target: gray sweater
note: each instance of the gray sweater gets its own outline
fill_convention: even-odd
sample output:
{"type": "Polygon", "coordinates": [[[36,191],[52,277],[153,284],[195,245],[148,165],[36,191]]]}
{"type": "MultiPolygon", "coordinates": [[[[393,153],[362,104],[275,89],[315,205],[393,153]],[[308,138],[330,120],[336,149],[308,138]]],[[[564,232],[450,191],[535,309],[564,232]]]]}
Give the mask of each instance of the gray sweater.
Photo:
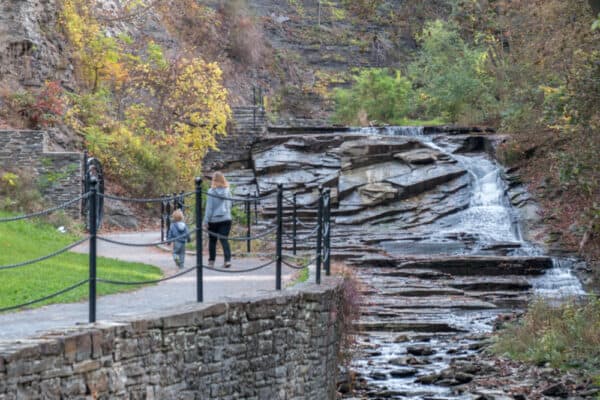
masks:
{"type": "Polygon", "coordinates": [[[204,214],[204,224],[221,222],[226,221],[232,220],[231,211],[232,204],[231,200],[224,199],[224,197],[230,198],[231,194],[229,188],[210,188],[208,191],[206,207],[204,214]]]}

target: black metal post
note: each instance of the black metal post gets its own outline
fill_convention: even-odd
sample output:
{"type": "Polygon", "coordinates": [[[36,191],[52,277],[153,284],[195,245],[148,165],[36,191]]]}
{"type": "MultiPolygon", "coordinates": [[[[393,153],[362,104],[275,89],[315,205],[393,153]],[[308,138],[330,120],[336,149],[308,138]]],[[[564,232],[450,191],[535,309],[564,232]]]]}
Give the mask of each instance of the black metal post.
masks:
{"type": "Polygon", "coordinates": [[[166,231],[168,232],[170,228],[171,222],[171,202],[169,201],[166,202],[165,211],[165,221],[166,231]]]}
{"type": "Polygon", "coordinates": [[[255,196],[254,205],[255,223],[256,224],[258,224],[258,194],[256,193],[253,195],[255,196]]]}
{"type": "Polygon", "coordinates": [[[322,249],[323,227],[323,208],[324,204],[323,197],[323,189],[321,185],[319,188],[318,217],[317,215],[317,233],[316,256],[316,283],[319,284],[321,283],[321,276],[322,254],[322,249]]]}
{"type": "Polygon", "coordinates": [[[326,228],[325,232],[324,243],[324,251],[325,253],[324,266],[327,276],[330,276],[331,272],[330,270],[331,260],[331,232],[332,228],[331,221],[331,190],[327,189],[325,193],[326,199],[324,214],[324,224],[326,228]]]}
{"type": "Polygon", "coordinates": [[[283,225],[283,185],[278,183],[277,200],[277,226],[276,249],[276,290],[281,290],[282,272],[282,247],[283,225]]]}
{"type": "Polygon", "coordinates": [[[293,195],[293,255],[297,255],[297,195],[295,192],[293,195]]]}
{"type": "Polygon", "coordinates": [[[202,231],[202,221],[203,217],[202,212],[202,180],[200,177],[196,177],[195,182],[195,199],[196,203],[195,207],[196,225],[196,270],[197,280],[196,284],[197,288],[197,302],[203,302],[203,254],[202,231]]]}
{"type": "Polygon", "coordinates": [[[89,232],[90,236],[89,245],[89,322],[92,323],[96,322],[96,272],[97,250],[96,244],[98,223],[97,218],[97,195],[98,197],[97,178],[93,176],[89,178],[89,181],[91,193],[89,201],[89,232]]]}
{"type": "Polygon", "coordinates": [[[161,241],[164,241],[165,239],[165,230],[164,232],[165,224],[165,200],[161,201],[160,216],[160,221],[161,237],[161,241]]]}
{"type": "MultiPolygon", "coordinates": [[[[82,175],[81,174],[82,192],[82,196],[83,194],[84,196],[88,189],[87,186],[87,167],[88,151],[84,149],[81,169],[82,175]]],[[[85,216],[86,199],[84,197],[81,201],[80,206],[80,212],[82,217],[85,216]]]]}
{"type": "Polygon", "coordinates": [[[245,202],[246,222],[247,228],[247,252],[250,253],[251,251],[251,239],[250,241],[251,233],[251,210],[250,197],[250,193],[247,193],[246,198],[247,196],[247,200],[245,202]]]}

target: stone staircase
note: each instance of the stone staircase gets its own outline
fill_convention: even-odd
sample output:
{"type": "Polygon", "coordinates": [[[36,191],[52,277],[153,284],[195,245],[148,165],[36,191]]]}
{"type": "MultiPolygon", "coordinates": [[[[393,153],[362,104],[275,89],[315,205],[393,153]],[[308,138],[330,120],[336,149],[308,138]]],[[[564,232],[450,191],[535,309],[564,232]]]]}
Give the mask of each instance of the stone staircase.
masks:
{"type": "Polygon", "coordinates": [[[219,151],[211,151],[205,156],[203,168],[206,171],[221,169],[227,165],[229,167],[249,167],[251,156],[251,148],[253,143],[262,135],[267,132],[267,126],[266,113],[263,107],[247,106],[232,108],[232,118],[228,128],[228,132],[227,136],[217,138],[219,151]]]}

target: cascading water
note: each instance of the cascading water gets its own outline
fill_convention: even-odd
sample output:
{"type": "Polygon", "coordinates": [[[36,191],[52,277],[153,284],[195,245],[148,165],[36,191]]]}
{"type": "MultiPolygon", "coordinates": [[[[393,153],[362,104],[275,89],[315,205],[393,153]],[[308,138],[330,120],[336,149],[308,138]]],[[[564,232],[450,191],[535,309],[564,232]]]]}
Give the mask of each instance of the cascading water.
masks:
{"type": "MultiPolygon", "coordinates": [[[[407,278],[398,278],[397,271],[384,271],[374,275],[361,271],[360,275],[372,285],[373,295],[370,301],[368,318],[362,324],[374,323],[378,328],[361,337],[361,345],[369,350],[368,358],[356,361],[355,367],[373,386],[384,390],[390,398],[466,398],[442,386],[423,384],[412,376],[404,364],[395,364],[406,359],[412,345],[434,348],[436,356],[429,359],[427,365],[420,365],[416,376],[421,377],[437,373],[448,367],[455,352],[468,356],[472,337],[491,331],[494,318],[503,311],[499,306],[486,309],[486,304],[474,304],[472,309],[458,305],[454,307],[438,304],[451,299],[435,299],[435,292],[452,294],[452,288],[479,287],[466,295],[467,301],[482,299],[492,302],[496,295],[492,291],[485,293],[486,284],[495,285],[518,284],[530,287],[535,295],[556,299],[565,296],[582,295],[583,291],[580,284],[570,271],[571,261],[563,259],[553,259],[553,267],[538,277],[519,278],[499,276],[484,277],[473,275],[452,277],[447,285],[434,286],[433,290],[423,281],[407,272],[407,278]],[[419,321],[449,321],[460,330],[468,331],[459,338],[452,333],[418,334],[412,333],[408,339],[395,337],[396,330],[382,327],[402,324],[415,318],[419,321]],[[432,299],[429,308],[408,309],[402,306],[408,293],[431,290],[432,299]]],[[[423,129],[418,127],[357,128],[351,132],[377,136],[409,136],[417,139],[466,171],[469,198],[463,208],[434,220],[430,223],[406,228],[400,223],[392,222],[406,240],[383,241],[379,244],[390,254],[400,257],[445,256],[449,257],[470,256],[540,256],[543,252],[537,247],[524,241],[520,231],[517,213],[512,207],[507,197],[507,186],[502,177],[501,167],[487,153],[456,153],[457,143],[443,135],[435,136],[423,135],[423,129]]],[[[527,299],[527,288],[524,296],[517,300],[522,307],[527,299]]],[[[409,300],[409,304],[422,304],[417,300],[409,300]]],[[[506,303],[508,312],[513,306],[510,301],[506,303]]]]}
{"type": "MultiPolygon", "coordinates": [[[[428,146],[449,155],[469,172],[472,187],[469,207],[459,213],[441,219],[436,225],[435,231],[430,234],[430,241],[445,241],[447,237],[459,235],[477,238],[474,244],[468,251],[459,246],[455,253],[485,254],[486,249],[497,248],[499,244],[510,249],[509,255],[538,255],[542,253],[541,249],[523,240],[516,215],[506,196],[506,183],[502,180],[501,167],[487,155],[476,154],[470,155],[450,154],[451,148],[443,143],[435,143],[432,137],[423,135],[423,127],[408,126],[404,127],[360,128],[369,134],[418,137],[428,146]]],[[[532,279],[535,294],[546,298],[559,298],[584,295],[585,293],[580,282],[570,269],[574,260],[568,259],[553,258],[553,268],[549,270],[541,277],[532,279]]],[[[447,246],[451,249],[458,247],[447,246]]]]}

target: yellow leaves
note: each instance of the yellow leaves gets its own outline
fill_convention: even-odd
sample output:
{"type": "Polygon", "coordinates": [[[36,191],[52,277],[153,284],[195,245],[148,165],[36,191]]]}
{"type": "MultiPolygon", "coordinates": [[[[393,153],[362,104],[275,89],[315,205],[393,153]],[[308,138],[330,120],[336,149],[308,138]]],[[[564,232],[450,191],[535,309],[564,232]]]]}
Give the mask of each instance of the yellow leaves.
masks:
{"type": "Polygon", "coordinates": [[[7,172],[2,175],[2,176],[0,180],[3,184],[7,185],[10,187],[16,187],[19,179],[18,175],[17,175],[13,173],[7,172]]]}

